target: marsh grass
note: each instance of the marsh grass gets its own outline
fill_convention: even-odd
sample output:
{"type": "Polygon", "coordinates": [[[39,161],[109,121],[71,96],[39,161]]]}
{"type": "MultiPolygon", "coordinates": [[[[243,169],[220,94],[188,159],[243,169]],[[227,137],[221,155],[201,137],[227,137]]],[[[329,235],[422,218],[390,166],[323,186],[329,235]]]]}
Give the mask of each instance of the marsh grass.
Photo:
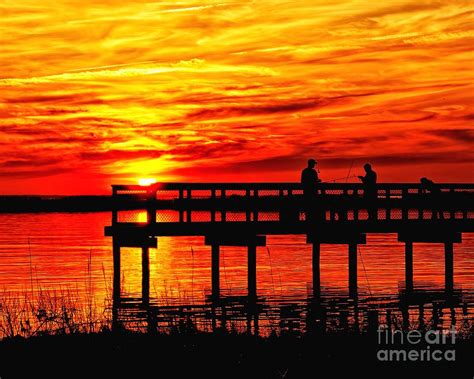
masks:
{"type": "Polygon", "coordinates": [[[0,296],[0,338],[27,337],[46,335],[71,334],[78,333],[94,333],[111,328],[111,317],[107,307],[98,307],[94,299],[86,295],[86,300],[81,302],[81,298],[77,292],[72,290],[61,290],[28,292],[21,295],[4,290],[0,296]]]}

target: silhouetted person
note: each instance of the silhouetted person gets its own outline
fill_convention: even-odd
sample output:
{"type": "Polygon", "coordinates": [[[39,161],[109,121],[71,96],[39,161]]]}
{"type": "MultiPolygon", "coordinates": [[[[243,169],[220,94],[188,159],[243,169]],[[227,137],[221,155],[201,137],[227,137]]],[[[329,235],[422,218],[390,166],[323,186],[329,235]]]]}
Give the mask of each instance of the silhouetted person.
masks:
{"type": "Polygon", "coordinates": [[[305,196],[307,195],[311,195],[316,193],[317,184],[321,182],[316,171],[315,167],[318,163],[313,159],[308,159],[308,166],[302,171],[301,176],[301,182],[305,196]]]}
{"type": "Polygon", "coordinates": [[[365,176],[357,176],[362,182],[364,186],[364,198],[367,204],[368,215],[371,220],[377,220],[377,210],[376,206],[377,194],[377,175],[370,164],[366,163],[364,166],[365,176]]]}
{"type": "Polygon", "coordinates": [[[313,159],[308,159],[308,166],[302,170],[301,177],[301,182],[303,189],[303,193],[305,205],[306,213],[306,219],[308,220],[313,217],[314,211],[314,202],[317,192],[317,186],[321,181],[315,168],[317,162],[313,159]]]}
{"type": "Polygon", "coordinates": [[[432,219],[437,219],[439,218],[444,219],[443,213],[440,209],[441,197],[441,191],[439,187],[431,180],[423,176],[420,180],[421,189],[423,194],[429,193],[431,194],[432,204],[432,219]]]}

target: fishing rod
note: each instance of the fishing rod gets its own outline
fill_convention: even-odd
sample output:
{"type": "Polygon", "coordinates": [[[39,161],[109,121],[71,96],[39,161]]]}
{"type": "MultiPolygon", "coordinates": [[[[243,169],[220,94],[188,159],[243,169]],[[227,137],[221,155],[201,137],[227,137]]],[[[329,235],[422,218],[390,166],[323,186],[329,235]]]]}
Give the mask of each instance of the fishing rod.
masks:
{"type": "Polygon", "coordinates": [[[350,166],[345,182],[347,183],[347,179],[348,180],[351,173],[351,171],[353,167],[355,160],[356,159],[353,159],[350,166]]]}
{"type": "Polygon", "coordinates": [[[356,175],[352,175],[354,176],[347,176],[339,178],[334,179],[321,182],[322,183],[331,183],[341,180],[345,180],[347,182],[348,179],[359,177],[356,175]]]}
{"type": "MultiPolygon", "coordinates": [[[[341,180],[345,180],[346,184],[348,180],[349,179],[357,177],[359,177],[356,175],[350,176],[353,166],[355,162],[355,160],[354,158],[351,162],[347,176],[330,180],[324,181],[320,183],[332,183],[341,180]]],[[[318,172],[319,175],[319,169],[317,172],[318,172]]]]}

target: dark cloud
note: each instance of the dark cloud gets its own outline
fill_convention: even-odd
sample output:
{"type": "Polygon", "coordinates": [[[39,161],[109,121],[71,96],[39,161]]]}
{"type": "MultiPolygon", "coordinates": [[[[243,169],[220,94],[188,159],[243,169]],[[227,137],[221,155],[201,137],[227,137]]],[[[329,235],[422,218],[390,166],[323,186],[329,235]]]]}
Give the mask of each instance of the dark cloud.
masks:
{"type": "Polygon", "coordinates": [[[39,159],[32,158],[27,159],[13,159],[4,161],[0,163],[0,170],[4,168],[18,168],[29,167],[42,166],[53,165],[62,162],[62,160],[57,158],[37,158],[39,159]]]}
{"type": "Polygon", "coordinates": [[[103,104],[103,100],[98,99],[96,93],[75,93],[71,94],[45,95],[25,95],[21,94],[16,97],[12,98],[7,98],[2,101],[7,104],[23,104],[27,103],[36,104],[60,104],[83,105],[103,104]]]}
{"type": "Polygon", "coordinates": [[[28,170],[24,170],[6,171],[0,170],[0,177],[8,179],[24,179],[44,177],[56,175],[71,172],[71,168],[51,167],[53,168],[43,167],[41,168],[32,169],[28,170]]]}
{"type": "Polygon", "coordinates": [[[86,152],[82,152],[78,155],[80,160],[98,162],[102,163],[112,161],[130,160],[145,159],[152,159],[161,157],[165,152],[157,150],[143,149],[145,150],[114,150],[86,152]]]}
{"type": "Polygon", "coordinates": [[[295,102],[281,103],[265,105],[247,105],[204,109],[187,114],[188,119],[204,119],[225,117],[246,116],[271,114],[280,113],[287,113],[310,109],[325,105],[329,102],[327,100],[319,99],[315,100],[308,100],[295,102]]]}
{"type": "Polygon", "coordinates": [[[446,138],[459,142],[474,143],[474,129],[435,129],[437,130],[432,130],[427,133],[429,134],[446,138]]]}
{"type": "Polygon", "coordinates": [[[404,119],[384,120],[378,120],[377,123],[412,123],[424,121],[432,119],[434,119],[437,115],[436,113],[432,113],[425,116],[417,118],[411,119],[404,119]]]}

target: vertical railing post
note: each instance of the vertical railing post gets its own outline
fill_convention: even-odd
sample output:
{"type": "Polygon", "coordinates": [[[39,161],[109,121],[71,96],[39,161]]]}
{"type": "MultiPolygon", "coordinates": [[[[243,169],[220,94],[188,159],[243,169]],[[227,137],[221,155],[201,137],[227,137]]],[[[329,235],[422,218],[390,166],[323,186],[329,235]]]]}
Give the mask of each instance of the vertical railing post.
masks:
{"type": "Polygon", "coordinates": [[[253,204],[253,221],[256,222],[258,221],[258,197],[259,199],[258,189],[254,189],[253,204]]]}
{"type": "MultiPolygon", "coordinates": [[[[423,205],[423,201],[421,201],[421,203],[418,207],[418,219],[422,220],[423,218],[423,209],[424,211],[423,205]]],[[[418,189],[418,196],[419,200],[422,200],[422,189],[420,186],[418,189]]]]}
{"type": "Polygon", "coordinates": [[[225,207],[226,207],[225,203],[226,195],[226,191],[225,189],[221,189],[221,209],[221,220],[222,222],[226,222],[226,211],[225,207]]]}
{"type": "Polygon", "coordinates": [[[402,220],[404,220],[408,219],[408,208],[407,204],[408,196],[408,190],[407,188],[403,188],[402,191],[402,220]]]}
{"type": "Polygon", "coordinates": [[[148,225],[152,225],[156,224],[156,201],[155,203],[157,190],[153,189],[148,191],[147,196],[147,223],[148,225]]]}
{"type": "Polygon", "coordinates": [[[192,189],[187,189],[186,204],[187,204],[186,217],[186,222],[191,222],[191,213],[190,204],[192,195],[191,190],[192,189]]]}
{"type": "MultiPolygon", "coordinates": [[[[450,204],[450,219],[455,219],[455,210],[454,206],[455,202],[454,201],[455,193],[455,189],[453,188],[452,187],[449,193],[449,196],[450,198],[448,203],[450,204]]],[[[442,208],[441,211],[443,211],[442,208]]]]}
{"type": "Polygon", "coordinates": [[[112,186],[112,226],[115,226],[118,222],[118,204],[117,193],[118,191],[116,187],[114,186],[112,186]]]}
{"type": "Polygon", "coordinates": [[[211,222],[215,222],[216,216],[216,191],[217,190],[213,189],[211,191],[211,222]]]}
{"type": "MultiPolygon", "coordinates": [[[[326,217],[327,203],[325,200],[321,201],[317,201],[316,207],[319,208],[318,211],[318,216],[317,216],[319,221],[326,221],[326,217]]],[[[321,199],[324,199],[324,198],[326,194],[326,189],[324,188],[317,192],[320,192],[321,199]]]]}
{"type": "Polygon", "coordinates": [[[183,204],[184,192],[183,188],[179,188],[179,222],[183,222],[184,221],[184,217],[183,204]]]}
{"type": "Polygon", "coordinates": [[[354,221],[357,221],[359,218],[359,209],[360,203],[361,197],[360,199],[358,188],[354,189],[355,198],[357,199],[353,210],[353,215],[354,221]]]}
{"type": "Polygon", "coordinates": [[[279,210],[279,221],[282,222],[285,217],[283,216],[282,218],[282,214],[286,211],[284,211],[284,208],[286,208],[284,196],[284,190],[280,188],[278,193],[279,195],[279,201],[280,205],[279,210]]]}
{"type": "Polygon", "coordinates": [[[246,189],[246,203],[245,201],[246,207],[245,205],[246,211],[246,222],[250,222],[251,220],[251,218],[250,205],[252,201],[251,196],[251,191],[250,189],[246,189]]]}

